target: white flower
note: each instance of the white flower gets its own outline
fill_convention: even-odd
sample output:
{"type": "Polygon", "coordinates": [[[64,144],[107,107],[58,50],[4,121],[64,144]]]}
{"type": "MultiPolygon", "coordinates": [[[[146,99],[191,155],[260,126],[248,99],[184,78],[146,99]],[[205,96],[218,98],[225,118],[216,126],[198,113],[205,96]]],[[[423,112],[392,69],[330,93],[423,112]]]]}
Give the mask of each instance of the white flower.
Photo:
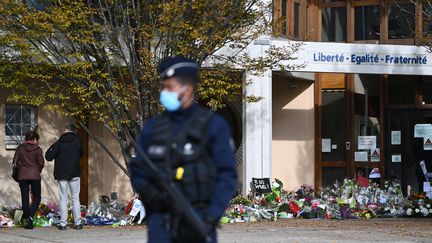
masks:
{"type": "Polygon", "coordinates": [[[430,204],[426,204],[426,208],[430,208],[430,204]]]}
{"type": "Polygon", "coordinates": [[[421,213],[423,216],[428,216],[429,214],[429,210],[425,208],[422,208],[421,213]]]}
{"type": "Polygon", "coordinates": [[[415,210],[416,213],[419,213],[420,211],[417,207],[415,210]]]}
{"type": "Polygon", "coordinates": [[[409,208],[406,210],[406,214],[407,216],[411,216],[413,212],[412,208],[409,208]]]}
{"type": "Polygon", "coordinates": [[[429,209],[429,213],[431,213],[432,215],[432,209],[429,209]]]}

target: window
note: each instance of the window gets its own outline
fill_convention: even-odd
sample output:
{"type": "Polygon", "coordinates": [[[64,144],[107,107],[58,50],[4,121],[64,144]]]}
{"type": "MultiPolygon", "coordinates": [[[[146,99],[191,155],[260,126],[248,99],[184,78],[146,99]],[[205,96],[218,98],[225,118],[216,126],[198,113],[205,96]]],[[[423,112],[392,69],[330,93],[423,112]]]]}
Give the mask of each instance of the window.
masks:
{"type": "Polygon", "coordinates": [[[300,18],[300,3],[296,2],[294,4],[294,38],[299,38],[300,18]]]}
{"type": "MultiPolygon", "coordinates": [[[[371,151],[372,148],[365,148],[358,143],[363,136],[373,136],[376,144],[374,148],[380,148],[380,126],[381,122],[380,117],[381,112],[380,109],[380,75],[359,74],[355,74],[354,95],[354,133],[355,137],[354,142],[355,146],[352,148],[356,151],[364,154],[367,153],[367,160],[355,160],[355,162],[380,162],[379,160],[380,156],[379,151],[371,151]],[[374,152],[378,152],[378,157],[373,155],[374,152]]],[[[370,174],[365,175],[367,170],[363,169],[364,175],[367,176],[370,174]]]]}
{"type": "Polygon", "coordinates": [[[414,105],[416,96],[416,83],[418,78],[417,76],[401,75],[389,75],[388,80],[388,97],[389,105],[414,105]]]}
{"type": "Polygon", "coordinates": [[[31,106],[21,105],[6,105],[5,112],[6,116],[5,127],[5,139],[6,149],[13,149],[17,147],[24,139],[25,133],[35,128],[36,124],[35,119],[35,108],[31,106]]]}
{"type": "Polygon", "coordinates": [[[432,76],[423,76],[422,87],[421,86],[422,98],[422,104],[425,105],[431,105],[432,103],[432,76]]]}
{"type": "Polygon", "coordinates": [[[288,0],[282,0],[282,19],[282,28],[281,35],[283,36],[287,36],[288,20],[288,0]]]}
{"type": "Polygon", "coordinates": [[[346,9],[345,7],[336,7],[328,8],[322,8],[322,41],[331,41],[342,42],[346,41],[346,24],[347,20],[346,9]]]}
{"type": "Polygon", "coordinates": [[[361,6],[355,7],[355,40],[375,40],[379,39],[380,31],[380,17],[379,8],[376,4],[371,6],[361,6]]]}
{"type": "Polygon", "coordinates": [[[415,5],[411,3],[406,3],[404,4],[395,4],[389,5],[388,10],[388,39],[401,39],[412,38],[414,37],[415,21],[415,5]]]}
{"type": "Polygon", "coordinates": [[[425,1],[423,4],[423,14],[422,12],[423,18],[423,32],[428,34],[432,34],[432,1],[425,1]]]}
{"type": "Polygon", "coordinates": [[[331,144],[336,144],[338,149],[333,149],[328,152],[322,152],[322,161],[346,161],[346,152],[343,148],[345,144],[347,138],[346,133],[346,115],[347,109],[346,105],[347,97],[345,90],[322,90],[322,138],[331,139],[331,144]]]}

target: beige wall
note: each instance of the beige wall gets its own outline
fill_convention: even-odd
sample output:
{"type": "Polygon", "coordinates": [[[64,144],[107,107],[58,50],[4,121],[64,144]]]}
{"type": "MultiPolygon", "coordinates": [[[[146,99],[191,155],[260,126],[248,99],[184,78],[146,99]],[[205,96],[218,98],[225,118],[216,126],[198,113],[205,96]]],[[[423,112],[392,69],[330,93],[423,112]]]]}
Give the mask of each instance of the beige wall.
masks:
{"type": "Polygon", "coordinates": [[[309,81],[284,78],[273,74],[272,91],[272,170],[272,177],[277,178],[283,181],[285,189],[291,190],[299,188],[303,184],[314,185],[314,87],[313,82],[309,81]]]}
{"type": "MultiPolygon", "coordinates": [[[[118,192],[119,200],[130,200],[133,194],[129,179],[118,166],[114,164],[110,157],[89,137],[89,202],[96,201],[99,199],[100,195],[105,195],[110,196],[112,192],[118,192]]],[[[105,144],[115,156],[119,159],[121,163],[124,163],[120,147],[119,145],[108,131],[100,124],[94,121],[90,121],[89,128],[99,136],[105,143],[105,144]]]]}
{"type": "MultiPolygon", "coordinates": [[[[106,195],[110,196],[111,192],[118,192],[120,199],[125,200],[129,200],[132,196],[132,191],[128,177],[117,167],[100,147],[89,137],[89,193],[88,198],[90,202],[98,200],[100,195],[106,195]]],[[[15,204],[20,205],[20,192],[18,184],[10,177],[11,169],[11,161],[15,150],[5,150],[5,99],[0,97],[0,191],[0,205],[11,205],[15,204]]],[[[54,143],[63,132],[66,124],[72,121],[54,111],[50,111],[43,107],[39,107],[37,111],[37,118],[36,122],[39,126],[38,130],[41,137],[39,141],[44,153],[52,143],[54,143]]],[[[42,202],[58,201],[58,186],[53,176],[54,162],[46,162],[42,174],[42,179],[41,183],[42,189],[42,202]]],[[[89,125],[90,129],[105,142],[109,148],[118,158],[122,158],[120,147],[110,135],[107,130],[92,120],[89,125]]]]}
{"type": "Polygon", "coordinates": [[[0,204],[14,204],[20,202],[20,194],[18,184],[10,177],[11,171],[11,164],[13,155],[13,151],[6,151],[5,146],[5,141],[4,137],[5,131],[5,112],[4,99],[0,99],[0,111],[1,109],[0,116],[0,166],[1,164],[0,171],[0,204]]]}
{"type": "MultiPolygon", "coordinates": [[[[0,159],[2,164],[0,167],[0,204],[4,204],[9,205],[16,204],[20,205],[21,200],[20,197],[20,190],[18,184],[10,177],[12,158],[14,154],[15,150],[5,150],[5,100],[2,99],[0,105],[1,112],[0,113],[0,159]]],[[[68,123],[68,119],[59,115],[52,111],[50,111],[43,107],[39,107],[37,110],[37,116],[36,121],[39,126],[38,131],[40,134],[40,145],[44,153],[52,143],[54,143],[64,130],[64,126],[68,123]]],[[[45,166],[41,175],[42,179],[41,183],[42,191],[42,202],[52,201],[57,202],[58,198],[58,190],[57,183],[53,177],[53,170],[54,166],[53,162],[45,162],[45,166]]]]}

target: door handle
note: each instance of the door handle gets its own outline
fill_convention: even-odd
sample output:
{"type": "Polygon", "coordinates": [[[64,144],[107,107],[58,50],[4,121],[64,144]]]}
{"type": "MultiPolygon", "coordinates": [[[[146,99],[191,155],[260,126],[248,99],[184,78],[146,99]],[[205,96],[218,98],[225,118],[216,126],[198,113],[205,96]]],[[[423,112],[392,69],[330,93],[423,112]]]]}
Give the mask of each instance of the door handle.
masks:
{"type": "Polygon", "coordinates": [[[346,142],[345,146],[346,144],[346,150],[351,150],[351,143],[350,142],[346,142]]]}

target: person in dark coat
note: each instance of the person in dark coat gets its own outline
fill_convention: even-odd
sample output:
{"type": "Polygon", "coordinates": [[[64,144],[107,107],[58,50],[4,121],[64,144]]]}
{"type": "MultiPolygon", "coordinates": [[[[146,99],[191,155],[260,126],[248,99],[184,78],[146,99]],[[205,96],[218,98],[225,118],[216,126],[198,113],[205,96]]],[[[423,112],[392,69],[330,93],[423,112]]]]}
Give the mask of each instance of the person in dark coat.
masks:
{"type": "Polygon", "coordinates": [[[65,131],[55,143],[50,146],[45,155],[46,160],[50,161],[55,160],[54,167],[54,178],[58,181],[59,185],[60,203],[59,202],[60,210],[60,224],[57,229],[66,230],[68,209],[67,208],[68,190],[70,187],[71,195],[75,228],[75,229],[82,230],[80,204],[79,198],[80,190],[80,182],[81,170],[80,159],[83,153],[83,149],[77,133],[77,126],[70,124],[66,126],[65,131]]]}
{"type": "Polygon", "coordinates": [[[28,131],[25,136],[25,142],[20,145],[17,149],[14,156],[14,160],[20,167],[18,178],[19,185],[21,192],[21,199],[22,203],[23,217],[26,222],[25,227],[27,229],[33,229],[33,218],[39,206],[41,199],[41,173],[44,166],[44,161],[42,149],[38,146],[39,134],[34,131],[28,131]],[[29,198],[30,188],[33,199],[32,205],[30,206],[29,198]]]}
{"type": "MultiPolygon", "coordinates": [[[[162,90],[160,96],[160,101],[166,110],[162,115],[149,120],[141,132],[139,139],[139,145],[161,171],[173,176],[176,185],[206,224],[211,242],[216,242],[216,227],[236,189],[237,176],[234,155],[234,147],[230,128],[228,124],[221,116],[198,105],[194,100],[194,94],[198,80],[199,65],[190,59],[179,57],[174,57],[161,62],[159,67],[162,81],[162,90]]],[[[148,242],[201,242],[205,241],[192,228],[191,224],[179,215],[175,215],[170,209],[171,205],[166,200],[164,193],[142,168],[140,164],[144,163],[139,154],[132,160],[129,166],[132,185],[135,191],[139,193],[146,209],[148,220],[148,242]]]]}

